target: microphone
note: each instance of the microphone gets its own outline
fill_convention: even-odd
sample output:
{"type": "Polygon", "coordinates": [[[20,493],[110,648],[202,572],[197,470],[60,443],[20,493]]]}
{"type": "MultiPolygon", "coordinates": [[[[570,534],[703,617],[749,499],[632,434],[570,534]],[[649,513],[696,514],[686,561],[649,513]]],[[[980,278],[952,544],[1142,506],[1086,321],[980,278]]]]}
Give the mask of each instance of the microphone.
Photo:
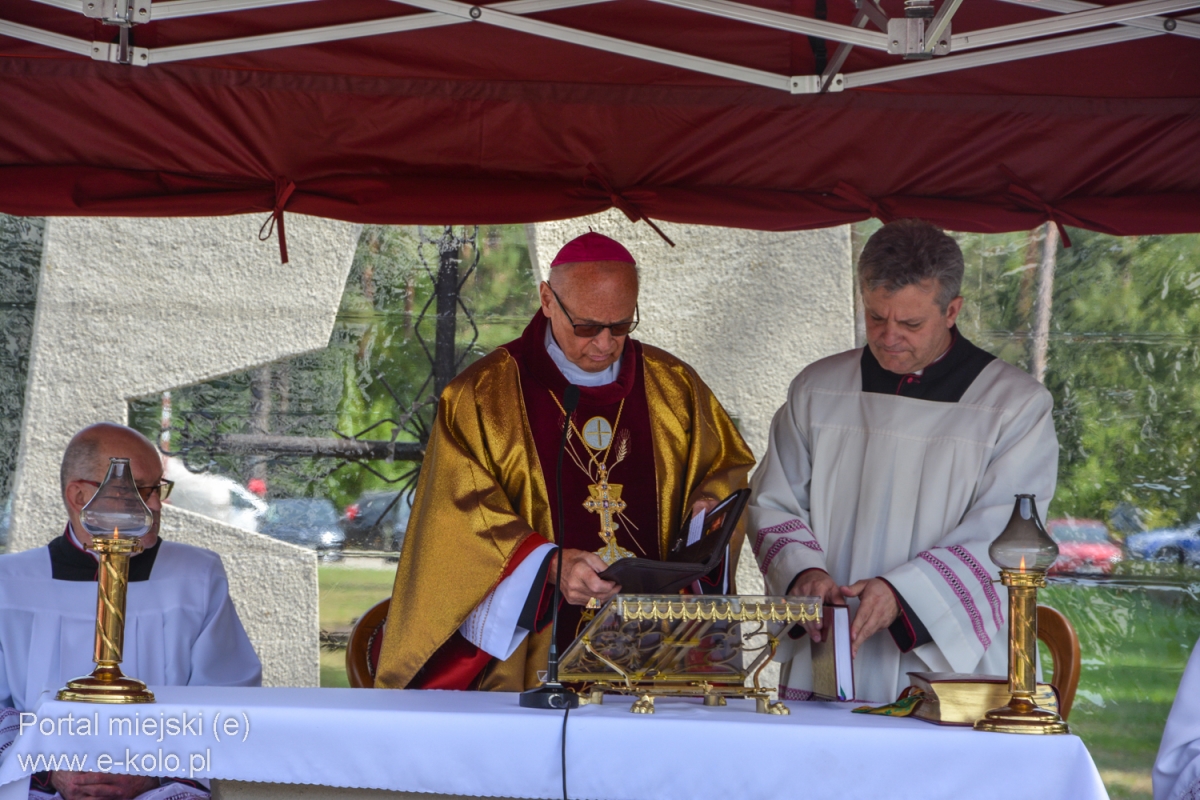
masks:
{"type": "Polygon", "coordinates": [[[578,406],[580,398],[580,387],[570,383],[564,391],[562,403],[565,415],[556,464],[556,484],[558,528],[557,543],[559,544],[552,612],[551,639],[548,655],[547,679],[541,687],[520,693],[519,703],[521,707],[561,710],[579,707],[579,696],[561,684],[558,678],[558,650],[557,645],[558,613],[561,602],[561,589],[562,567],[565,538],[565,526],[563,504],[562,471],[563,461],[572,415],[578,406]]]}

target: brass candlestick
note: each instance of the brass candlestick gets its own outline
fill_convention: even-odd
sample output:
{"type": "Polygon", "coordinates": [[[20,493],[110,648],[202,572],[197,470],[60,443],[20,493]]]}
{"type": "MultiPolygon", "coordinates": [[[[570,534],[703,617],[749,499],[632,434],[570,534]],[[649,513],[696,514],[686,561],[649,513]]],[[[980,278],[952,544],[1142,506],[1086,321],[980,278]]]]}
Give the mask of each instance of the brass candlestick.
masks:
{"type": "Polygon", "coordinates": [[[109,703],[154,703],[154,697],[142,681],[124,676],[119,666],[122,660],[126,598],[130,557],[142,551],[142,545],[139,539],[96,537],[88,548],[100,554],[96,629],[94,651],[95,670],[88,676],[72,680],[56,694],[58,700],[109,703]]]}
{"type": "Polygon", "coordinates": [[[140,536],[149,531],[153,517],[142,501],[130,472],[128,459],[113,458],[108,473],[93,499],[81,511],[81,522],[93,538],[88,548],[99,554],[97,612],[94,654],[95,669],[89,676],[73,679],[57,693],[57,700],[120,704],[154,702],[154,697],[142,681],[124,676],[119,666],[122,660],[129,564],[130,557],[142,551],[140,536]]]}
{"type": "Polygon", "coordinates": [[[989,549],[989,555],[1001,569],[1001,581],[1009,591],[1009,688],[1011,699],[1007,705],[989,711],[974,726],[976,730],[1005,733],[1046,734],[1069,733],[1069,728],[1057,713],[1039,707],[1033,698],[1036,688],[1037,618],[1037,589],[1046,586],[1046,571],[1058,556],[1058,547],[1044,530],[1037,514],[1033,495],[1018,495],[1013,515],[1005,530],[989,549]]]}
{"type": "Polygon", "coordinates": [[[1057,713],[1039,707],[1033,699],[1036,688],[1036,660],[1037,634],[1036,607],[1037,589],[1046,586],[1045,572],[1001,569],[1001,581],[1009,590],[1009,688],[1011,699],[1007,705],[987,712],[984,718],[976,722],[975,730],[1008,733],[1056,734],[1069,732],[1068,726],[1057,713]]]}

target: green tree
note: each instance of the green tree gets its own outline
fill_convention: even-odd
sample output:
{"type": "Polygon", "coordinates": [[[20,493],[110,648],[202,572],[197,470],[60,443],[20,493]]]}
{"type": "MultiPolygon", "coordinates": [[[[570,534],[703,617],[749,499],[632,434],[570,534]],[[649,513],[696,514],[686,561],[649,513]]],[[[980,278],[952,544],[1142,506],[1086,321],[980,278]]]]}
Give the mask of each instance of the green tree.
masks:
{"type": "MultiPolygon", "coordinates": [[[[328,348],[171,392],[175,450],[189,438],[202,440],[214,433],[244,433],[255,431],[257,406],[270,434],[323,437],[360,435],[364,438],[417,442],[427,436],[434,406],[429,356],[435,337],[433,290],[439,260],[436,242],[444,227],[365,226],[358,243],[328,348]]],[[[454,234],[467,242],[459,253],[462,306],[457,313],[456,340],[460,370],[497,346],[518,336],[538,305],[524,226],[454,228],[454,234]]],[[[365,491],[403,487],[415,480],[414,464],[408,462],[356,464],[330,459],[273,458],[265,462],[271,497],[322,496],[343,507],[365,491]]],[[[262,458],[217,454],[198,446],[188,457],[189,466],[228,475],[244,482],[262,458]]],[[[153,437],[159,433],[162,404],[159,395],[130,403],[132,425],[153,437]]]]}
{"type": "Polygon", "coordinates": [[[1149,526],[1170,525],[1196,519],[1200,506],[1196,421],[1200,402],[1200,236],[1110,237],[1079,231],[1075,247],[1059,252],[1061,281],[1056,287],[1048,384],[1056,396],[1062,452],[1057,512],[1101,517],[1122,500],[1143,510],[1149,526]]]}
{"type": "MultiPolygon", "coordinates": [[[[1056,428],[1062,450],[1053,514],[1105,519],[1120,502],[1139,508],[1148,527],[1171,525],[1196,519],[1200,508],[1196,420],[1200,401],[1200,235],[1116,237],[1072,229],[1073,248],[1058,247],[1046,386],[1054,395],[1056,428]]],[[[965,257],[964,309],[959,326],[968,337],[1020,368],[1028,369],[1033,309],[1041,247],[1040,232],[996,235],[957,234],[965,257]]]]}
{"type": "MultiPolygon", "coordinates": [[[[337,412],[337,431],[347,435],[372,428],[371,438],[389,438],[399,422],[398,441],[417,441],[427,437],[434,410],[429,356],[435,340],[433,290],[438,264],[437,246],[429,241],[442,235],[442,228],[364,227],[348,280],[333,340],[354,354],[343,361],[343,393],[337,412]]],[[[471,312],[458,311],[456,331],[460,370],[520,333],[537,307],[532,268],[523,226],[489,226],[478,229],[474,246],[466,245],[459,254],[462,304],[471,312]]],[[[412,463],[385,464],[373,463],[367,467],[350,464],[329,476],[326,490],[341,505],[350,502],[364,490],[393,488],[391,481],[408,474],[415,481],[412,463]]]]}

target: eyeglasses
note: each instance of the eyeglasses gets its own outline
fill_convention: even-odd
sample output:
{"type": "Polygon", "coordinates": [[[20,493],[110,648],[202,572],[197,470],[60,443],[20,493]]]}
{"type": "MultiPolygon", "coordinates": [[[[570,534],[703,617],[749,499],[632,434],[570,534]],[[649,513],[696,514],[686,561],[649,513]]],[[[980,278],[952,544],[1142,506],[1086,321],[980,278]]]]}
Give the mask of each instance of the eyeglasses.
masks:
{"type": "Polygon", "coordinates": [[[613,337],[620,337],[625,336],[635,330],[639,322],[640,314],[637,306],[635,303],[635,320],[627,322],[604,324],[575,323],[555,291],[551,287],[550,289],[558,304],[572,326],[576,337],[589,339],[598,336],[605,328],[609,329],[613,337]]]}
{"type": "MultiPolygon", "coordinates": [[[[174,481],[162,481],[159,483],[148,486],[137,486],[138,491],[144,502],[147,501],[154,495],[158,493],[160,500],[166,500],[170,495],[174,485],[174,481]]],[[[80,479],[81,482],[98,487],[102,486],[100,482],[90,480],[80,479]]]]}

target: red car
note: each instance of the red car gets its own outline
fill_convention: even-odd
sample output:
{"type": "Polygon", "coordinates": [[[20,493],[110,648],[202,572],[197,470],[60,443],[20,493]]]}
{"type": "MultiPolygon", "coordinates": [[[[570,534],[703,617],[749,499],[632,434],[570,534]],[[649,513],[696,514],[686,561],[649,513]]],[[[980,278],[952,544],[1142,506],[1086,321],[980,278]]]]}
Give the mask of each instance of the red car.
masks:
{"type": "Polygon", "coordinates": [[[1123,558],[1122,549],[1110,539],[1106,525],[1098,520],[1066,518],[1047,521],[1046,530],[1059,546],[1060,555],[1049,570],[1050,574],[1110,575],[1114,565],[1123,558]]]}

